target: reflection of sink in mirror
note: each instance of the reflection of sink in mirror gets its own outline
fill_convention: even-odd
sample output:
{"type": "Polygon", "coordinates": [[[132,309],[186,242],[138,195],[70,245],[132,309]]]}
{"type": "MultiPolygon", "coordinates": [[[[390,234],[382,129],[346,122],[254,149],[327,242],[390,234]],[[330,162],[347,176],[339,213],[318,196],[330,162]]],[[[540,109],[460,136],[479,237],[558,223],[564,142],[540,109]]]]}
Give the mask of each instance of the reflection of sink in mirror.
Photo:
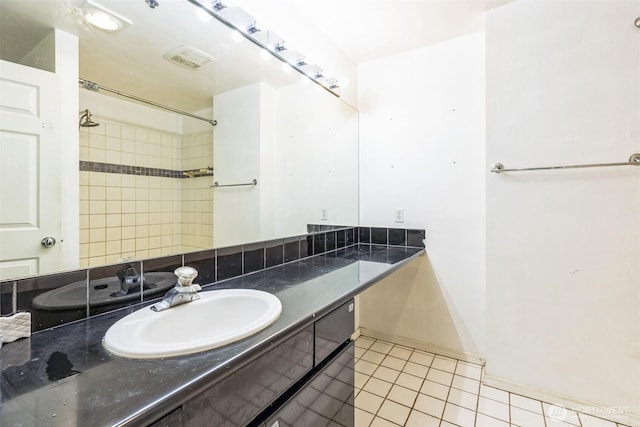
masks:
{"type": "MultiPolygon", "coordinates": [[[[85,308],[87,303],[86,281],[78,281],[41,294],[35,297],[33,301],[33,307],[40,310],[55,311],[85,308]]],[[[118,277],[107,278],[94,280],[90,282],[89,298],[90,306],[95,307],[109,305],[140,298],[140,289],[131,289],[126,295],[115,296],[121,289],[121,283],[118,277]]],[[[144,273],[143,284],[145,294],[159,293],[172,287],[176,282],[176,276],[169,272],[144,273]]]]}
{"type": "Polygon", "coordinates": [[[159,312],[153,311],[147,306],[119,320],[106,332],[103,343],[105,348],[116,356],[137,359],[151,359],[191,354],[220,347],[242,339],[256,333],[270,325],[279,318],[282,308],[280,300],[275,296],[264,291],[241,289],[227,289],[203,292],[199,293],[200,299],[159,312]]]}

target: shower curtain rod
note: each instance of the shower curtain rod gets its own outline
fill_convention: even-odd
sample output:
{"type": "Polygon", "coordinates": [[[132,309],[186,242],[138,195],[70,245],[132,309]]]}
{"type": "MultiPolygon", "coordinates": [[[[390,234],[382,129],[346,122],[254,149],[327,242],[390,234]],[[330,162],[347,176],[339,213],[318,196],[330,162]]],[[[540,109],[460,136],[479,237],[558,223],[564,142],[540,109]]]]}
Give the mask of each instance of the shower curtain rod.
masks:
{"type": "Polygon", "coordinates": [[[102,90],[127,98],[169,111],[199,120],[208,122],[213,126],[217,126],[217,121],[209,119],[186,112],[176,109],[129,94],[117,90],[102,86],[94,82],[85,79],[79,78],[79,84],[85,89],[96,92],[102,90]]]}

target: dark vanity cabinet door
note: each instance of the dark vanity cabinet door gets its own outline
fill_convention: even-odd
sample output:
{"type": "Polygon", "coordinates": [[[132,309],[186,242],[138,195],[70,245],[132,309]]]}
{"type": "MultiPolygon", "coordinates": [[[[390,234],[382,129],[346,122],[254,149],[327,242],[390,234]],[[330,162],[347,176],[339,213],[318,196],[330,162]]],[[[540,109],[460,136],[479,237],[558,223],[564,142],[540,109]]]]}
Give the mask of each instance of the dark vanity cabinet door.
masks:
{"type": "Polygon", "coordinates": [[[353,427],[355,422],[354,407],[354,343],[351,342],[292,397],[267,420],[266,427],[323,427],[327,426],[340,427],[353,427]]]}
{"type": "Polygon", "coordinates": [[[177,408],[177,409],[166,415],[159,420],[150,425],[149,427],[178,427],[182,426],[182,411],[181,407],[177,408]]]}
{"type": "Polygon", "coordinates": [[[270,350],[193,399],[184,404],[182,408],[182,418],[183,426],[188,427],[214,426],[219,427],[238,427],[246,425],[256,416],[312,369],[313,339],[313,327],[309,326],[284,342],[276,345],[270,350]]]}
{"type": "Polygon", "coordinates": [[[314,365],[319,364],[325,359],[341,345],[349,340],[355,329],[354,312],[354,299],[350,300],[315,322],[315,350],[314,365]]]}

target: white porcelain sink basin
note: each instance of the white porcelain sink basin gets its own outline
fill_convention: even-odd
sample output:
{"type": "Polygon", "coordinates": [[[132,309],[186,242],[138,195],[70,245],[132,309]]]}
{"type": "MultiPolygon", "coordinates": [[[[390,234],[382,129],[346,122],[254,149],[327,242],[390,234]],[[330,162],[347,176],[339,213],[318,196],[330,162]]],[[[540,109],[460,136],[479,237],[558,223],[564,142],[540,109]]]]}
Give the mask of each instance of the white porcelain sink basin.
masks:
{"type": "Polygon", "coordinates": [[[149,306],[139,310],[121,319],[108,329],[103,341],[104,347],[110,352],[118,356],[137,359],[151,359],[190,354],[223,346],[242,339],[264,329],[279,318],[282,308],[280,300],[272,294],[257,290],[231,289],[200,292],[200,299],[159,312],[152,311],[149,306]]]}

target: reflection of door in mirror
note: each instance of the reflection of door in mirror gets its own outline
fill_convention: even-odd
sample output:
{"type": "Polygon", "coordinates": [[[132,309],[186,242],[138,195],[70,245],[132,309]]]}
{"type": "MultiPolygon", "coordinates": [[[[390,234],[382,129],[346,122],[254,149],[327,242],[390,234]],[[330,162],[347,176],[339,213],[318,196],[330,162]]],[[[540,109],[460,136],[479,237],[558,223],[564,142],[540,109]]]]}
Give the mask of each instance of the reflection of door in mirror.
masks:
{"type": "Polygon", "coordinates": [[[61,95],[69,79],[63,75],[67,68],[58,63],[54,46],[64,45],[67,50],[77,45],[77,39],[58,32],[52,32],[34,49],[25,56],[25,62],[29,63],[29,58],[46,59],[58,72],[52,72],[6,61],[0,61],[0,90],[2,94],[0,110],[0,209],[0,279],[56,271],[62,267],[77,267],[77,243],[73,238],[77,232],[63,233],[65,225],[78,226],[73,206],[65,206],[64,199],[68,193],[61,184],[64,176],[70,172],[63,169],[70,163],[76,165],[75,150],[68,151],[69,145],[75,144],[77,140],[67,135],[64,124],[68,117],[62,110],[61,106],[76,110],[77,101],[64,100],[61,95]],[[62,214],[63,209],[71,218],[64,219],[62,214]]]}

